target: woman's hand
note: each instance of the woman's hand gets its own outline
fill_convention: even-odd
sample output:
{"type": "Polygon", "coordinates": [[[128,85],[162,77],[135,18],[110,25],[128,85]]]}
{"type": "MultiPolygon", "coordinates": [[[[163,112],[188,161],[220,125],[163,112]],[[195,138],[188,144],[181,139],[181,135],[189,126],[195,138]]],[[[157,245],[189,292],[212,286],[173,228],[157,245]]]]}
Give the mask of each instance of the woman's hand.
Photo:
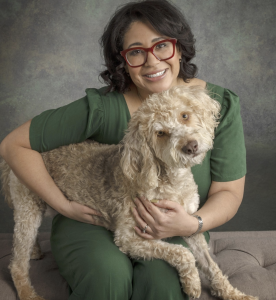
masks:
{"type": "Polygon", "coordinates": [[[102,217],[101,213],[87,206],[78,203],[74,201],[68,201],[68,205],[64,211],[61,213],[65,216],[72,219],[76,220],[80,222],[96,225],[106,227],[100,217],[102,217]]]}
{"type": "Polygon", "coordinates": [[[197,219],[187,213],[184,209],[179,203],[167,200],[161,200],[157,203],[153,203],[149,202],[146,198],[140,196],[140,199],[136,198],[134,200],[136,207],[132,209],[135,221],[138,226],[134,228],[137,234],[142,237],[146,239],[161,239],[174,236],[189,236],[195,232],[198,227],[198,223],[197,219]],[[160,211],[159,207],[167,210],[164,212],[160,211]],[[143,233],[143,230],[147,224],[146,233],[143,233]]]}

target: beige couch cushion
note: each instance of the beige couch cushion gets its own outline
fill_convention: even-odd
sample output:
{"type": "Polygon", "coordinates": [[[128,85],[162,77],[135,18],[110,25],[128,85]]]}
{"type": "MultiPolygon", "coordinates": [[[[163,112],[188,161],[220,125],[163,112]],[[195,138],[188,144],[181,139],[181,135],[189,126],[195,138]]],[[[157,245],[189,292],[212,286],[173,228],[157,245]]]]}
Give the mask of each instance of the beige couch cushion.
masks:
{"type": "MultiPolygon", "coordinates": [[[[211,233],[211,237],[210,246],[212,255],[214,259],[218,264],[223,272],[223,273],[227,275],[232,285],[247,294],[255,296],[259,296],[260,300],[276,300],[276,231],[264,231],[262,232],[217,232],[211,233]]],[[[217,299],[212,297],[204,279],[203,280],[203,287],[202,294],[200,298],[202,300],[217,299]]]]}
{"type": "MultiPolygon", "coordinates": [[[[211,237],[210,246],[212,255],[217,262],[224,273],[228,276],[230,281],[233,285],[246,293],[259,297],[260,300],[276,300],[276,231],[268,231],[266,232],[223,232],[211,233],[211,237]]],[[[50,250],[49,233],[42,233],[40,236],[42,250],[47,255],[41,260],[35,261],[31,261],[31,267],[30,271],[32,283],[39,294],[49,300],[64,300],[68,298],[68,291],[66,283],[60,275],[50,250]]],[[[11,256],[12,238],[12,234],[0,234],[0,300],[18,300],[9,271],[8,266],[11,256]]],[[[200,300],[217,299],[211,296],[206,280],[202,278],[202,293],[200,300]]]]}

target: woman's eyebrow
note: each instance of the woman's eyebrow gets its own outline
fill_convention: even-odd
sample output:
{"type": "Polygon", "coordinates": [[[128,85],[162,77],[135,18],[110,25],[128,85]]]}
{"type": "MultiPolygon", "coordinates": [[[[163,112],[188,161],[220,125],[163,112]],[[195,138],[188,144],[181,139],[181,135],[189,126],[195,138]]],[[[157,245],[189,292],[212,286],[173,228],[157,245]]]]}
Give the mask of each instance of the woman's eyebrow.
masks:
{"type": "MultiPolygon", "coordinates": [[[[157,42],[160,40],[166,39],[168,37],[162,37],[164,36],[156,38],[155,38],[151,41],[152,43],[157,42]]],[[[127,48],[127,49],[133,46],[142,46],[142,43],[138,42],[137,42],[130,44],[127,48]]]]}

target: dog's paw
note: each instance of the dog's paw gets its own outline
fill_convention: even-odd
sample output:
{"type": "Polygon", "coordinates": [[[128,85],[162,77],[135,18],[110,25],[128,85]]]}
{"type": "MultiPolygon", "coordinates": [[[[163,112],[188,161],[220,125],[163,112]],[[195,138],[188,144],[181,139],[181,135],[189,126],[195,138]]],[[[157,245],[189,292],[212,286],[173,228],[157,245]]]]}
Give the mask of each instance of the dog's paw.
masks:
{"type": "Polygon", "coordinates": [[[199,298],[201,294],[201,284],[199,276],[198,271],[195,267],[190,273],[181,280],[183,287],[185,293],[189,296],[194,299],[197,298],[199,298]]]}
{"type": "Polygon", "coordinates": [[[192,284],[194,285],[190,285],[189,287],[185,287],[184,290],[187,295],[193,299],[199,298],[201,294],[201,287],[200,283],[199,285],[192,284]]]}
{"type": "Polygon", "coordinates": [[[45,256],[41,250],[40,246],[37,244],[35,244],[32,250],[31,254],[30,259],[35,260],[39,260],[43,258],[45,256]]]}
{"type": "Polygon", "coordinates": [[[43,259],[45,255],[41,252],[34,252],[32,253],[30,258],[33,260],[39,260],[43,259]]]}

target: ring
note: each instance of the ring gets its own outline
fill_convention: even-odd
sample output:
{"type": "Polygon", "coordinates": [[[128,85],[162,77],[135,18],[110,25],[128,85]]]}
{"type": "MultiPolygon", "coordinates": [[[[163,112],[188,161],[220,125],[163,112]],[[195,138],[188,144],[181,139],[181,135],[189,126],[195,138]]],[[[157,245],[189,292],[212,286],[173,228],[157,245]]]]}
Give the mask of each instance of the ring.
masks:
{"type": "Polygon", "coordinates": [[[149,225],[147,223],[146,225],[142,231],[144,233],[146,233],[146,230],[149,225]]]}

